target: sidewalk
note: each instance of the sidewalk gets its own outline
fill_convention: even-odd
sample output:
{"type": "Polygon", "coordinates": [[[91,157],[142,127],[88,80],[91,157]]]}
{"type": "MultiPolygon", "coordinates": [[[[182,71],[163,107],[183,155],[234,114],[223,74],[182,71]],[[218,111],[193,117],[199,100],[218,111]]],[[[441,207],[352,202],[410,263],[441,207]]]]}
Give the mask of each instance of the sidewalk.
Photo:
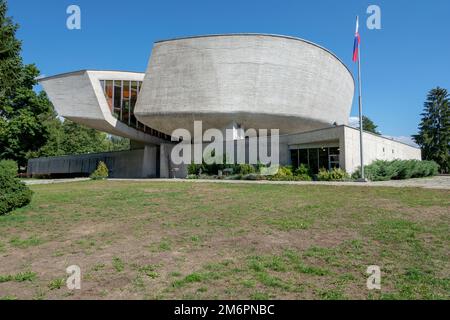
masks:
{"type": "Polygon", "coordinates": [[[350,186],[373,187],[414,187],[434,189],[443,189],[450,190],[450,176],[437,176],[429,178],[422,178],[403,180],[398,180],[382,181],[362,183],[358,182],[339,182],[297,181],[264,181],[236,180],[211,180],[189,179],[154,179],[150,180],[144,179],[109,179],[112,181],[140,181],[144,182],[148,181],[161,182],[182,182],[205,183],[223,183],[246,184],[271,184],[294,185],[317,185],[340,186],[350,186]]]}
{"type": "MultiPolygon", "coordinates": [[[[441,189],[450,190],[450,176],[439,176],[428,178],[423,178],[403,180],[396,180],[372,182],[363,183],[357,182],[339,182],[297,181],[265,181],[237,180],[219,180],[181,179],[107,179],[110,181],[125,181],[148,182],[175,182],[198,183],[221,183],[244,184],[270,184],[293,185],[317,185],[340,186],[382,187],[413,187],[435,189],[441,189]]],[[[91,180],[88,178],[75,178],[73,179],[26,179],[22,181],[28,185],[36,185],[62,183],[70,183],[91,180]]]]}

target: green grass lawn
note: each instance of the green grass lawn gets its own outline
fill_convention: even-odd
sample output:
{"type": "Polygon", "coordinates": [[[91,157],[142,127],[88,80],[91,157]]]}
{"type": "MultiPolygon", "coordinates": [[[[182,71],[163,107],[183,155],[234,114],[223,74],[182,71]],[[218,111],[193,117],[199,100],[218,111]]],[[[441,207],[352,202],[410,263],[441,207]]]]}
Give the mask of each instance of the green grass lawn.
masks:
{"type": "Polygon", "coordinates": [[[449,299],[450,191],[407,188],[234,184],[182,182],[164,182],[86,181],[73,183],[31,186],[35,193],[31,205],[0,218],[0,299],[230,299],[449,299]],[[82,272],[82,290],[70,291],[65,287],[66,269],[70,265],[80,265],[82,272]],[[366,286],[366,268],[371,265],[381,266],[381,290],[369,291],[366,286]]]}

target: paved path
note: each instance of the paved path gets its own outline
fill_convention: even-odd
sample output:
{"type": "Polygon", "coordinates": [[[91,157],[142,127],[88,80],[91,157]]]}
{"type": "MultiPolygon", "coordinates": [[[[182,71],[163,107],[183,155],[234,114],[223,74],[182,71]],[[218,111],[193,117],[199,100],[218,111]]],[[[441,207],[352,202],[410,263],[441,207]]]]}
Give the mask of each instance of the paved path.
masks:
{"type": "MultiPolygon", "coordinates": [[[[450,190],[450,175],[445,176],[438,176],[430,178],[426,178],[402,180],[397,180],[374,182],[361,183],[357,182],[314,182],[292,181],[260,181],[238,180],[215,180],[185,179],[108,179],[111,181],[126,181],[149,182],[183,182],[206,183],[224,183],[247,184],[272,184],[295,185],[321,185],[344,186],[351,186],[374,187],[380,186],[387,187],[414,187],[436,189],[443,189],[450,190]]],[[[74,179],[41,179],[23,180],[26,184],[31,185],[75,182],[86,181],[90,178],[76,178],[74,179]]]]}
{"type": "Polygon", "coordinates": [[[91,180],[88,178],[74,178],[70,179],[24,179],[22,180],[25,184],[30,185],[37,185],[48,184],[63,183],[67,183],[84,181],[91,180]]]}
{"type": "MultiPolygon", "coordinates": [[[[303,185],[322,185],[345,186],[382,187],[414,187],[436,189],[445,189],[450,190],[450,176],[438,176],[429,178],[425,178],[402,180],[397,180],[373,182],[362,183],[358,182],[323,182],[313,181],[309,182],[305,181],[261,181],[239,180],[212,180],[190,179],[154,179],[150,181],[170,182],[184,182],[207,183],[226,183],[249,184],[270,184],[303,185]]],[[[145,179],[125,179],[128,181],[149,181],[145,179]]],[[[123,181],[123,179],[109,179],[115,181],[123,181]]]]}

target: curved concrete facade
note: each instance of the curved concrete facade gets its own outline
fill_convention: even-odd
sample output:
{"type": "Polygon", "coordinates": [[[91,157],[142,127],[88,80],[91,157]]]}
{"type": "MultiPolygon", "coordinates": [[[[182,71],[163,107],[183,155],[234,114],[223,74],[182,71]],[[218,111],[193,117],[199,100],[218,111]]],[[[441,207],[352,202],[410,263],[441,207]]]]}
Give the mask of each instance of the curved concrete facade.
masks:
{"type": "Polygon", "coordinates": [[[354,94],[354,80],[346,66],[331,52],[313,43],[300,39],[282,36],[253,34],[204,36],[162,41],[155,43],[152,54],[135,110],[136,117],[143,123],[167,134],[178,128],[186,128],[192,132],[193,120],[203,120],[203,129],[213,128],[224,129],[234,122],[245,128],[280,129],[280,133],[296,133],[330,126],[336,123],[340,125],[347,124],[354,94]]]}
{"type": "Polygon", "coordinates": [[[73,121],[107,133],[128,138],[135,141],[150,144],[161,144],[164,140],[142,132],[135,129],[123,123],[113,116],[108,104],[102,88],[100,84],[100,80],[119,80],[142,81],[144,77],[143,73],[130,72],[110,71],[81,70],[45,78],[38,80],[49,97],[59,115],[73,121]]]}

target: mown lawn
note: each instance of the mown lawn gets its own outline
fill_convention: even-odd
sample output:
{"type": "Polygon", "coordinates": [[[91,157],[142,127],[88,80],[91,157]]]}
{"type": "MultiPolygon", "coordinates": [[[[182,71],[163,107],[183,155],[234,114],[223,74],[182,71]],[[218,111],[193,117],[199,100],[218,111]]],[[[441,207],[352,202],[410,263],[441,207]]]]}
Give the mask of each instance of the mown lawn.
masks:
{"type": "Polygon", "coordinates": [[[35,192],[31,205],[0,218],[0,299],[298,299],[449,299],[450,285],[449,245],[450,241],[450,191],[407,188],[356,187],[197,183],[193,182],[163,182],[88,181],[66,184],[38,185],[31,187],[35,192]],[[82,290],[70,291],[65,287],[66,269],[69,265],[80,265],[82,272],[82,290]],[[366,286],[368,265],[379,265],[382,273],[381,290],[369,291],[366,286]]]}

